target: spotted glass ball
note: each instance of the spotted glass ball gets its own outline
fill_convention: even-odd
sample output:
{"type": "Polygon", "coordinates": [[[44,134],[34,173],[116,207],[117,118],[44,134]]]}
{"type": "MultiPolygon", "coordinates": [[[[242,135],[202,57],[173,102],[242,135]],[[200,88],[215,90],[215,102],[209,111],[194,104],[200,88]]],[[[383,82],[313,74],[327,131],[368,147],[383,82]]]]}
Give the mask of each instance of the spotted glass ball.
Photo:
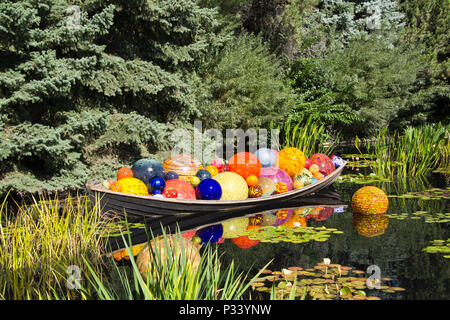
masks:
{"type": "Polygon", "coordinates": [[[386,212],[388,208],[389,203],[388,198],[385,192],[377,187],[371,186],[366,186],[361,188],[355,192],[352,198],[351,204],[353,212],[363,214],[382,214],[386,212]]]}
{"type": "Polygon", "coordinates": [[[157,176],[163,178],[165,173],[163,166],[159,161],[153,159],[145,158],[139,160],[134,163],[131,169],[133,173],[133,177],[138,179],[144,182],[148,186],[151,179],[157,176]]]}
{"type": "MultiPolygon", "coordinates": [[[[325,176],[329,174],[335,170],[335,167],[332,160],[326,155],[321,153],[316,153],[310,157],[311,165],[315,164],[319,167],[319,171],[325,176]]],[[[311,168],[310,166],[310,171],[312,172],[311,168]]]]}
{"type": "Polygon", "coordinates": [[[263,193],[263,190],[261,186],[259,185],[255,185],[250,187],[249,188],[249,198],[254,198],[261,197],[263,193]]]}
{"type": "Polygon", "coordinates": [[[286,172],[289,176],[293,177],[304,168],[305,164],[305,156],[302,151],[294,147],[289,147],[281,150],[278,154],[278,160],[279,168],[286,172]]]}

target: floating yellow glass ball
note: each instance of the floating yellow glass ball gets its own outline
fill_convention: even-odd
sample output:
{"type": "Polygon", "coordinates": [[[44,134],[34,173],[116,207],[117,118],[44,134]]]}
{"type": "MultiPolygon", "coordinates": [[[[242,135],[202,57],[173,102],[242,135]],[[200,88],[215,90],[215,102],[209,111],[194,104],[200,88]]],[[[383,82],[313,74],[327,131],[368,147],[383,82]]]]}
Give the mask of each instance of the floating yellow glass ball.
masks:
{"type": "Polygon", "coordinates": [[[304,168],[306,158],[302,151],[294,147],[289,147],[281,150],[278,154],[278,162],[279,168],[285,171],[289,176],[294,177],[298,173],[304,168]]]}
{"type": "Polygon", "coordinates": [[[238,174],[233,172],[223,172],[212,178],[217,181],[220,185],[222,189],[222,195],[220,200],[244,200],[248,198],[248,186],[244,178],[238,174]]]}
{"type": "Polygon", "coordinates": [[[351,204],[352,206],[353,212],[363,214],[382,214],[386,212],[388,208],[389,203],[388,198],[385,192],[377,187],[371,186],[365,186],[356,191],[353,196],[351,204]]]}
{"type": "Polygon", "coordinates": [[[149,195],[148,190],[146,185],[140,180],[136,178],[124,178],[117,181],[117,185],[119,186],[120,190],[120,192],[138,195],[149,195]]]}
{"type": "Polygon", "coordinates": [[[389,223],[389,219],[388,215],[384,214],[365,214],[353,213],[352,220],[353,225],[356,231],[361,235],[368,237],[374,237],[383,234],[387,228],[389,223]]]}

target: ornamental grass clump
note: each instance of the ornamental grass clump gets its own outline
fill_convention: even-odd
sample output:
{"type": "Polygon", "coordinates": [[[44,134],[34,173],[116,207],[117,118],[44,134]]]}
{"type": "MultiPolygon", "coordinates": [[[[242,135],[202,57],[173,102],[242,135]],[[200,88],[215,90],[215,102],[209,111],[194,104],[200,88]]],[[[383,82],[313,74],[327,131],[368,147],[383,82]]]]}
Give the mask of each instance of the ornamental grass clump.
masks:
{"type": "Polygon", "coordinates": [[[101,274],[103,244],[101,238],[102,226],[106,223],[100,220],[100,208],[92,204],[86,196],[70,197],[60,200],[57,195],[52,199],[46,200],[42,198],[38,199],[33,198],[31,204],[19,206],[18,211],[13,213],[6,209],[7,198],[3,201],[0,212],[0,299],[14,300],[35,299],[80,299],[79,291],[73,289],[76,283],[70,282],[71,276],[82,277],[85,273],[83,256],[89,260],[92,266],[101,274]]]}

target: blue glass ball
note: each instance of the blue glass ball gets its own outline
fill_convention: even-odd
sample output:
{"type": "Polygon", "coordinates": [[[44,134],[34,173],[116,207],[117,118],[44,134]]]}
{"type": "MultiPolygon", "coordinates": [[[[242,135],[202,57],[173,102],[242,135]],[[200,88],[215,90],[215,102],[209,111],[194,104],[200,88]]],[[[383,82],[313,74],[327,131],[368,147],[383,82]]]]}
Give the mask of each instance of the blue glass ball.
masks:
{"type": "Polygon", "coordinates": [[[317,182],[318,180],[317,179],[313,177],[311,180],[311,184],[317,182]]]}
{"type": "Polygon", "coordinates": [[[222,236],[223,234],[223,228],[222,224],[215,224],[217,225],[213,225],[205,227],[197,231],[196,234],[201,239],[203,243],[207,243],[208,242],[213,243],[217,242],[222,236]]]}
{"type": "Polygon", "coordinates": [[[344,160],[340,157],[338,156],[334,156],[336,157],[333,157],[332,161],[336,169],[337,168],[338,168],[344,164],[344,160]]]}
{"type": "Polygon", "coordinates": [[[150,182],[149,186],[150,192],[152,192],[155,194],[161,194],[164,189],[165,185],[165,182],[163,178],[156,176],[151,179],[150,182]]]}
{"type": "Polygon", "coordinates": [[[204,169],[201,169],[197,171],[196,175],[201,181],[207,179],[211,179],[212,177],[210,172],[204,169]]]}
{"type": "Polygon", "coordinates": [[[173,171],[170,171],[166,173],[164,178],[165,178],[166,182],[168,180],[174,180],[179,178],[179,177],[178,173],[177,173],[173,171]]]}
{"type": "Polygon", "coordinates": [[[212,179],[205,179],[200,182],[196,189],[196,195],[198,199],[207,200],[220,200],[220,199],[222,195],[222,190],[220,184],[216,180],[212,179]]]}
{"type": "Polygon", "coordinates": [[[260,162],[262,167],[267,167],[274,166],[276,161],[276,157],[275,153],[271,150],[267,148],[259,148],[255,153],[260,162]]]}
{"type": "Polygon", "coordinates": [[[148,186],[151,179],[157,176],[163,178],[165,173],[163,168],[162,163],[153,159],[145,158],[139,160],[134,163],[131,169],[133,173],[133,177],[138,179],[144,182],[148,186]]]}

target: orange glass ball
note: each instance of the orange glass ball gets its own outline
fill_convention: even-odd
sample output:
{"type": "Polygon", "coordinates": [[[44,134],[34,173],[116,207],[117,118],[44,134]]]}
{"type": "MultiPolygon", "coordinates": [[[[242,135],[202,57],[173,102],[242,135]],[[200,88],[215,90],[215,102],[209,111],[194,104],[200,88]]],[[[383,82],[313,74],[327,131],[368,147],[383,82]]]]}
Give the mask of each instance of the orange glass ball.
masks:
{"type": "Polygon", "coordinates": [[[389,203],[388,198],[385,192],[377,187],[371,186],[366,186],[361,188],[355,192],[352,198],[351,204],[353,212],[363,214],[382,214],[386,212],[388,208],[389,203]]]}
{"type": "Polygon", "coordinates": [[[303,152],[297,148],[293,147],[289,147],[281,150],[278,154],[278,164],[279,168],[285,171],[289,176],[293,177],[303,169],[305,165],[306,158],[303,152]]]}
{"type": "Polygon", "coordinates": [[[258,185],[259,181],[258,177],[254,175],[249,175],[246,179],[247,185],[250,186],[254,186],[258,185]]]}
{"type": "Polygon", "coordinates": [[[261,170],[261,164],[257,156],[251,153],[247,152],[240,152],[231,157],[228,162],[228,171],[236,173],[243,177],[246,180],[248,176],[253,175],[259,177],[261,170]]]}
{"type": "Polygon", "coordinates": [[[121,187],[117,182],[116,180],[116,182],[112,182],[110,185],[109,189],[112,191],[121,192],[121,187]]]}
{"type": "Polygon", "coordinates": [[[132,178],[133,176],[133,170],[132,172],[131,168],[125,167],[121,167],[117,172],[117,180],[119,180],[125,178],[132,178]]]}
{"type": "Polygon", "coordinates": [[[300,214],[296,214],[295,211],[289,218],[287,221],[282,224],[282,225],[287,227],[287,228],[306,227],[307,225],[307,218],[300,214]]]}
{"type": "Polygon", "coordinates": [[[324,178],[324,174],[323,174],[319,171],[320,172],[315,172],[313,175],[313,177],[317,179],[318,180],[320,180],[324,178]]]}
{"type": "Polygon", "coordinates": [[[189,181],[191,177],[196,175],[197,171],[203,168],[200,161],[193,157],[189,155],[185,154],[179,154],[167,159],[163,162],[163,166],[165,173],[172,171],[178,174],[180,180],[189,181]]]}

